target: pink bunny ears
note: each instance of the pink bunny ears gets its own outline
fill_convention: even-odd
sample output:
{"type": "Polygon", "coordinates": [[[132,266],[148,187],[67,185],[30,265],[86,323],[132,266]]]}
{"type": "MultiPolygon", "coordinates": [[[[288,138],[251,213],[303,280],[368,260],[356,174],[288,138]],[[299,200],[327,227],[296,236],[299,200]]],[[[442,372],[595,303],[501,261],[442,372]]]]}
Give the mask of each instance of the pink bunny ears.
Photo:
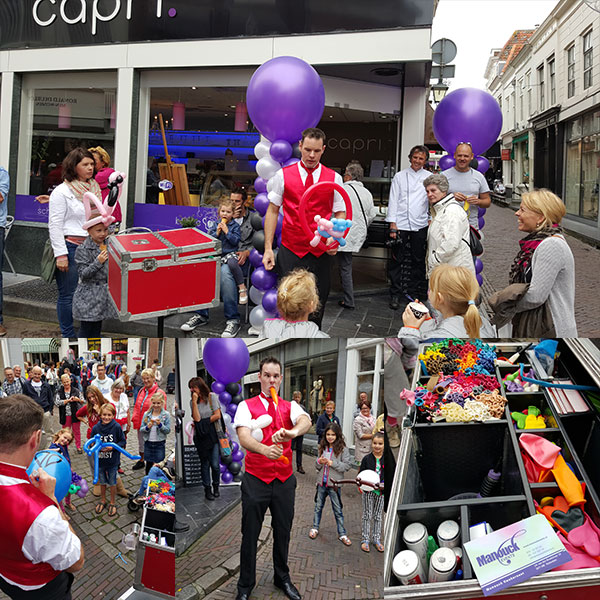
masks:
{"type": "Polygon", "coordinates": [[[83,197],[86,221],[83,225],[83,229],[87,230],[92,227],[101,223],[108,227],[111,224],[116,220],[112,215],[115,206],[110,207],[105,203],[101,202],[95,195],[90,192],[86,192],[83,197]]]}

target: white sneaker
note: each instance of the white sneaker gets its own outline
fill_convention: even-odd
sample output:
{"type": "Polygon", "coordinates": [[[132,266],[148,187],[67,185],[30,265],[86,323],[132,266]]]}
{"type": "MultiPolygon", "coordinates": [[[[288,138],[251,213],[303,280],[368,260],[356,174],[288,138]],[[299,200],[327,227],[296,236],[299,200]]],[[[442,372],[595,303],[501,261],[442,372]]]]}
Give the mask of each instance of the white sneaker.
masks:
{"type": "Polygon", "coordinates": [[[230,320],[226,322],[226,326],[221,336],[223,338],[231,338],[236,337],[240,330],[241,326],[239,322],[234,320],[230,320]]]}
{"type": "Polygon", "coordinates": [[[239,291],[239,304],[244,305],[248,303],[248,296],[247,289],[245,288],[239,291]]]}
{"type": "Polygon", "coordinates": [[[179,328],[183,331],[188,332],[193,331],[197,327],[205,325],[208,323],[208,317],[203,315],[195,314],[179,328]]]}

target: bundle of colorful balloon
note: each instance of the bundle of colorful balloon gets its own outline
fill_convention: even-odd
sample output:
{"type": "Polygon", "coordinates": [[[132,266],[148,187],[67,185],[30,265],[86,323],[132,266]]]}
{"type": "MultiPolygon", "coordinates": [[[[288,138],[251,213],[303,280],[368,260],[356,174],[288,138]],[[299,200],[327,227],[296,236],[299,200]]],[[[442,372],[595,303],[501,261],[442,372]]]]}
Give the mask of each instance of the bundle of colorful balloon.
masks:
{"type": "MultiPolygon", "coordinates": [[[[527,392],[531,393],[539,391],[539,386],[540,385],[524,381],[520,378],[519,369],[516,372],[508,374],[503,377],[504,386],[506,391],[512,393],[527,392]]],[[[530,378],[535,378],[536,376],[534,371],[530,369],[530,371],[524,375],[530,378]]]]}
{"type": "MultiPolygon", "coordinates": [[[[265,240],[264,230],[264,219],[271,202],[281,205],[281,196],[274,184],[274,178],[283,168],[299,161],[299,150],[297,146],[304,129],[317,126],[322,116],[325,103],[325,90],[319,75],[313,67],[299,58],[288,56],[280,56],[267,61],[255,71],[249,83],[246,95],[248,114],[253,124],[262,135],[255,149],[257,177],[253,185],[257,193],[253,206],[261,218],[253,218],[251,222],[255,230],[252,241],[254,247],[249,258],[254,270],[251,277],[250,299],[257,305],[252,310],[249,318],[253,327],[260,328],[265,319],[276,315],[277,293],[277,278],[273,270],[267,271],[262,264],[265,240]]],[[[274,248],[280,244],[283,221],[283,213],[279,212],[273,243],[274,248]]]]}
{"type": "Polygon", "coordinates": [[[556,427],[558,426],[549,408],[545,409],[544,413],[537,407],[531,404],[529,407],[521,412],[511,411],[511,416],[517,429],[521,430],[528,429],[544,429],[548,427],[556,427]]]}
{"type": "Polygon", "coordinates": [[[239,480],[243,462],[244,454],[240,446],[236,431],[232,424],[239,403],[243,400],[242,387],[238,382],[247,371],[250,359],[248,348],[242,338],[211,338],[203,346],[203,359],[204,365],[209,373],[215,380],[211,386],[213,393],[217,394],[221,405],[222,413],[231,452],[227,454],[221,453],[220,462],[221,483],[228,484],[239,480]]]}
{"type": "Polygon", "coordinates": [[[458,371],[468,375],[474,374],[491,375],[495,373],[496,348],[478,340],[468,341],[459,339],[448,338],[440,342],[431,344],[424,353],[419,356],[425,375],[440,373],[448,375],[458,371]]]}

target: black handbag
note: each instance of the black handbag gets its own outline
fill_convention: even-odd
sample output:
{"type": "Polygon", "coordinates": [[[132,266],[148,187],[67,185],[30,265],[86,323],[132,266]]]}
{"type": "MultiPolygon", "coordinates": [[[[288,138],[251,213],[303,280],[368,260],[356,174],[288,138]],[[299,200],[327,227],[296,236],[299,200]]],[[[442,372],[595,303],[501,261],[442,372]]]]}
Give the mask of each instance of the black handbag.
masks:
{"type": "Polygon", "coordinates": [[[472,256],[480,256],[483,252],[483,247],[481,239],[481,235],[479,231],[473,226],[469,225],[469,244],[472,256]]]}

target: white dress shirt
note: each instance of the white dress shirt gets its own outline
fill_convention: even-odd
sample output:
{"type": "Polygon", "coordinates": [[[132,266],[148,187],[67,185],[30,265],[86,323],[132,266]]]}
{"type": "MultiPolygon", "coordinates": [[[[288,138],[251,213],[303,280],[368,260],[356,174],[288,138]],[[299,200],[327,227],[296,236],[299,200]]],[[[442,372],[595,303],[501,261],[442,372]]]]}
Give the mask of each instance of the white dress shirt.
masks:
{"type": "Polygon", "coordinates": [[[397,173],[392,180],[389,199],[386,221],[396,223],[397,229],[405,231],[417,231],[428,226],[428,201],[423,181],[432,174],[423,168],[415,172],[410,166],[397,173]]]}
{"type": "Polygon", "coordinates": [[[65,236],[72,236],[87,237],[88,233],[83,228],[83,224],[86,222],[84,204],[73,193],[64,181],[51,192],[49,203],[49,217],[48,221],[49,235],[54,253],[55,257],[68,255],[65,239],[65,236]]]}
{"type": "MultiPolygon", "coordinates": [[[[239,404],[235,414],[233,425],[235,428],[242,427],[246,427],[251,429],[251,425],[252,417],[246,401],[239,402],[239,404]]],[[[295,426],[300,416],[305,415],[310,419],[310,417],[306,411],[295,401],[290,401],[291,407],[290,417],[293,424],[295,426]]],[[[266,411],[268,411],[268,406],[269,402],[261,392],[259,397],[266,411]]]]}
{"type": "MultiPolygon", "coordinates": [[[[285,185],[284,182],[283,170],[280,168],[269,182],[273,186],[270,186],[269,201],[276,206],[281,207],[283,202],[283,197],[285,185]]],[[[332,212],[334,213],[342,211],[346,211],[346,206],[344,201],[339,193],[335,190],[332,212]]],[[[304,168],[299,160],[297,166],[302,182],[305,183],[308,173],[304,168]]],[[[313,175],[313,182],[316,183],[319,181],[321,172],[321,164],[319,164],[312,173],[313,175]]],[[[343,181],[341,176],[336,171],[334,181],[342,187],[343,181]]],[[[326,217],[330,215],[320,215],[326,217]]]]}

